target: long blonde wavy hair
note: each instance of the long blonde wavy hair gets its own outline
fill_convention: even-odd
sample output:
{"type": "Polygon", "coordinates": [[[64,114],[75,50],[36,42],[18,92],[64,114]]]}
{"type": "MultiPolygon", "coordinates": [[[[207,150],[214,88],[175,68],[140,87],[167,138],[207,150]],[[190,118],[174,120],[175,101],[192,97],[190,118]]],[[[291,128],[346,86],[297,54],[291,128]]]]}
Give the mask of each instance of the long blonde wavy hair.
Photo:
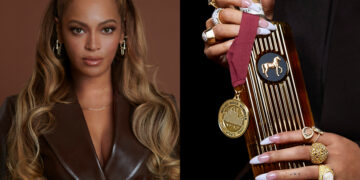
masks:
{"type": "MultiPolygon", "coordinates": [[[[118,6],[119,15],[123,18],[122,29],[127,35],[127,51],[124,58],[117,53],[112,66],[112,79],[114,90],[123,93],[128,100],[136,105],[131,122],[133,132],[139,142],[149,149],[152,153],[147,162],[147,169],[153,173],[156,179],[179,179],[180,165],[178,152],[179,126],[179,118],[174,103],[169,96],[160,92],[156,86],[149,79],[144,61],[146,54],[146,45],[141,21],[131,0],[115,0],[118,6]]],[[[66,53],[60,57],[55,56],[54,49],[56,38],[56,27],[55,16],[61,21],[63,13],[71,0],[52,0],[44,16],[37,45],[35,69],[26,85],[19,94],[16,104],[16,113],[8,135],[7,143],[8,151],[7,165],[10,179],[47,179],[43,175],[43,166],[40,151],[39,137],[51,131],[56,120],[51,111],[56,103],[68,103],[63,100],[69,92],[71,84],[71,77],[66,53]]]]}

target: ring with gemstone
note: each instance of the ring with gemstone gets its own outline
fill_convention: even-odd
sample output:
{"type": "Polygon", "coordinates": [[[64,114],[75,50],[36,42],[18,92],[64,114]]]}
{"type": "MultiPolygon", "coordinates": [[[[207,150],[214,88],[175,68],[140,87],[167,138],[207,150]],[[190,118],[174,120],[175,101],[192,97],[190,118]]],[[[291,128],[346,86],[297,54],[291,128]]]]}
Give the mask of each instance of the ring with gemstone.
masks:
{"type": "Polygon", "coordinates": [[[314,132],[313,128],[308,127],[304,127],[302,130],[302,134],[304,138],[304,139],[308,139],[312,138],[313,134],[314,136],[314,132]]]}
{"type": "Polygon", "coordinates": [[[204,31],[203,30],[202,37],[202,38],[204,41],[205,42],[209,44],[214,44],[216,42],[215,37],[215,36],[214,32],[212,28],[210,28],[208,29],[204,31]]]}
{"type": "Polygon", "coordinates": [[[216,8],[212,14],[212,20],[214,25],[221,24],[222,24],[222,23],[219,17],[220,12],[224,9],[221,8],[217,8],[217,10],[216,8]]]}
{"type": "Polygon", "coordinates": [[[318,143],[313,143],[310,149],[310,153],[311,161],[313,164],[320,164],[327,160],[328,155],[328,151],[325,145],[317,142],[318,143]]]}
{"type": "Polygon", "coordinates": [[[319,180],[328,179],[334,179],[334,174],[335,176],[334,172],[329,166],[325,165],[320,165],[319,168],[319,178],[318,178],[319,180]]]}

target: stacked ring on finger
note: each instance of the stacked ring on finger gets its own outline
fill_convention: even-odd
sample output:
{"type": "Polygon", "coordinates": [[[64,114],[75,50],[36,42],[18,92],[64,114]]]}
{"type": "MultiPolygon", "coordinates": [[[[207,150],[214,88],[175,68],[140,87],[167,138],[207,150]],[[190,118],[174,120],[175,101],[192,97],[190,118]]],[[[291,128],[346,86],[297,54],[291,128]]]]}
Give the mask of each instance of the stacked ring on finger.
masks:
{"type": "Polygon", "coordinates": [[[325,145],[321,143],[313,143],[310,149],[310,153],[311,161],[313,164],[320,164],[327,160],[328,155],[328,151],[325,145]]]}
{"type": "Polygon", "coordinates": [[[320,180],[327,179],[325,180],[330,179],[334,179],[334,175],[335,175],[333,170],[329,167],[326,165],[320,165],[319,168],[319,177],[318,179],[320,180]]]}
{"type": "Polygon", "coordinates": [[[304,138],[304,139],[308,139],[312,138],[312,137],[314,133],[313,129],[309,127],[304,127],[302,130],[302,134],[304,138]]]}
{"type": "Polygon", "coordinates": [[[302,130],[302,134],[305,140],[306,138],[306,140],[312,138],[314,134],[314,132],[318,133],[318,135],[315,141],[314,142],[314,143],[317,142],[318,139],[324,132],[314,126],[313,127],[309,128],[311,127],[304,127],[302,130]]]}
{"type": "Polygon", "coordinates": [[[314,142],[315,144],[319,138],[324,132],[320,130],[320,129],[315,127],[314,125],[313,128],[312,126],[313,131],[318,133],[318,135],[314,142]]]}
{"type": "Polygon", "coordinates": [[[212,20],[214,25],[221,24],[222,24],[222,23],[219,17],[220,12],[224,9],[221,8],[217,8],[217,10],[216,8],[212,14],[212,20]]]}
{"type": "Polygon", "coordinates": [[[209,44],[214,44],[216,42],[215,35],[215,34],[212,28],[210,28],[208,29],[204,31],[203,30],[202,37],[202,38],[204,41],[205,42],[209,44]]]}

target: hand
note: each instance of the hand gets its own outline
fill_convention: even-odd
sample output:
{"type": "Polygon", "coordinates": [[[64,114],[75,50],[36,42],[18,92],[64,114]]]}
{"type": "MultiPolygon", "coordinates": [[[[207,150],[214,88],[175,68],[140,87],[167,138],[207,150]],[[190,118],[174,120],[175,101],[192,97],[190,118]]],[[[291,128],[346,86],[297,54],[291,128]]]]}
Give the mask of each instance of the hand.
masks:
{"type": "MultiPolygon", "coordinates": [[[[219,7],[224,9],[219,13],[219,18],[222,23],[220,24],[214,25],[211,18],[206,21],[206,29],[213,28],[216,40],[216,43],[211,45],[205,42],[205,47],[204,52],[208,58],[214,60],[222,65],[227,66],[227,61],[225,55],[229,49],[234,39],[238,34],[240,27],[241,22],[242,12],[234,8],[237,7],[242,7],[246,8],[251,7],[252,1],[250,0],[215,0],[215,4],[219,7]]],[[[258,34],[269,34],[271,30],[274,30],[274,25],[267,21],[263,18],[260,18],[259,23],[258,34]]],[[[267,18],[272,18],[273,7],[275,0],[262,0],[263,9],[267,18]]]]}
{"type": "MultiPolygon", "coordinates": [[[[335,175],[334,179],[339,180],[360,179],[360,149],[358,145],[352,141],[344,137],[331,133],[325,133],[319,137],[317,141],[325,145],[328,151],[328,157],[324,164],[333,169],[335,175]]],[[[311,146],[308,145],[297,146],[280,150],[267,152],[253,158],[250,162],[250,164],[272,163],[276,162],[285,161],[306,160],[310,161],[310,150],[311,146]]],[[[280,179],[318,179],[319,172],[318,169],[318,165],[309,166],[300,168],[284,170],[278,170],[269,172],[264,175],[257,176],[256,180],[265,179],[269,180],[280,179]]],[[[265,139],[261,142],[262,145],[273,144],[271,143],[277,144],[302,143],[307,143],[314,142],[317,136],[318,136],[316,132],[310,140],[305,140],[300,130],[296,131],[291,131],[277,134],[265,139]]]]}

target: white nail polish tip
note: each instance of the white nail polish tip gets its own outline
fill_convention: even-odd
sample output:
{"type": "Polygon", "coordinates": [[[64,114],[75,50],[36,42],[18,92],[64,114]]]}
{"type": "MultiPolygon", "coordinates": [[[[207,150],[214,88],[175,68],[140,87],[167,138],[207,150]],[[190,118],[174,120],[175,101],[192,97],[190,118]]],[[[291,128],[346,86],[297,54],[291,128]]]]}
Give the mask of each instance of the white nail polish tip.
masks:
{"type": "Polygon", "coordinates": [[[260,142],[260,145],[265,145],[272,144],[272,142],[271,142],[269,137],[268,137],[264,139],[260,142]]]}
{"type": "Polygon", "coordinates": [[[270,31],[268,29],[262,28],[259,27],[257,30],[257,34],[260,35],[266,35],[270,34],[270,31]]]}
{"type": "Polygon", "coordinates": [[[251,4],[248,8],[255,11],[260,13],[260,12],[264,11],[262,9],[262,5],[259,3],[251,3],[251,4]]]}
{"type": "Polygon", "coordinates": [[[252,158],[249,163],[252,164],[261,164],[261,163],[258,159],[259,156],[256,156],[252,158]]]}
{"type": "Polygon", "coordinates": [[[330,172],[328,172],[323,175],[323,180],[333,180],[334,178],[332,173],[330,172]]]}
{"type": "Polygon", "coordinates": [[[272,30],[276,30],[276,26],[273,24],[269,22],[268,23],[267,29],[272,30]]]}
{"type": "Polygon", "coordinates": [[[255,180],[266,180],[267,179],[266,176],[268,174],[264,173],[266,174],[262,174],[256,177],[255,180]]]}

